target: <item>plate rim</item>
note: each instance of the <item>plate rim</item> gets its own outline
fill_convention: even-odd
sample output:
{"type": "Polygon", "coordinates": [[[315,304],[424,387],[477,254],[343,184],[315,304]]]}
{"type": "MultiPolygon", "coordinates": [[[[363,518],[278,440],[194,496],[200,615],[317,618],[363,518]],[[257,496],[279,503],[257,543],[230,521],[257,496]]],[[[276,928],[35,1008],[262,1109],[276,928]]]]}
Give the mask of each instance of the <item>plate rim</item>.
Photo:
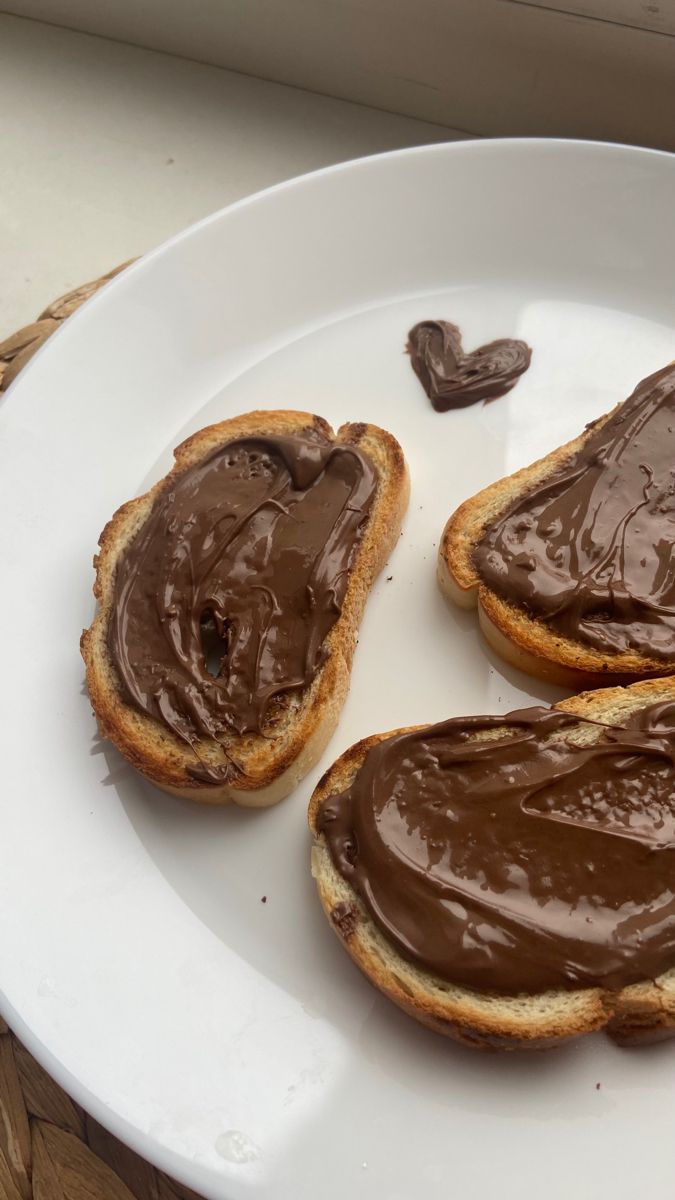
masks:
{"type": "MultiPolygon", "coordinates": [[[[171,253],[174,247],[211,225],[226,219],[230,215],[276,194],[297,189],[318,178],[341,174],[380,162],[440,154],[444,155],[477,157],[501,151],[542,151],[556,147],[562,154],[575,151],[665,161],[675,168],[675,153],[643,146],[590,139],[527,137],[495,138],[435,142],[355,157],[291,177],[242,197],[203,217],[159,243],[103,286],[44,343],[4,395],[0,403],[0,417],[8,404],[20,403],[21,391],[38,363],[51,352],[65,328],[72,332],[83,313],[90,314],[97,305],[105,304],[116,289],[125,287],[134,275],[145,270],[155,260],[171,253]]],[[[0,1013],[14,1034],[55,1081],[102,1126],[158,1169],[187,1186],[214,1200],[223,1200],[227,1190],[227,1181],[140,1129],[113,1109],[74,1074],[31,1029],[0,988],[0,1013]]]]}
{"type": "Polygon", "coordinates": [[[294,189],[319,178],[347,172],[372,163],[437,153],[446,153],[478,155],[491,149],[542,149],[553,146],[571,150],[577,149],[598,150],[612,154],[623,153],[667,161],[675,166],[675,152],[621,142],[563,137],[501,137],[481,138],[477,135],[454,141],[441,141],[399,148],[369,155],[362,155],[299,174],[257,190],[215,210],[168,237],[138,257],[99,289],[54,331],[52,337],[42,344],[0,399],[0,413],[46,353],[50,352],[65,327],[71,330],[84,311],[88,314],[117,288],[125,285],[129,278],[169,251],[176,245],[230,214],[251,206],[275,194],[294,189]]]}

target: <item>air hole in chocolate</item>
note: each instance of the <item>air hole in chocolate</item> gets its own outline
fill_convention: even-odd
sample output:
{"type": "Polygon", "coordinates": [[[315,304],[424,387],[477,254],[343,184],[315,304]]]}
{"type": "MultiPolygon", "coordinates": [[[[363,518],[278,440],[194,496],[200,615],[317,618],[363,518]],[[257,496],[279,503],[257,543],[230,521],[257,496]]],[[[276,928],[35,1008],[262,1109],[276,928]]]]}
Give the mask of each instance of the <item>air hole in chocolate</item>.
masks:
{"type": "Polygon", "coordinates": [[[209,610],[205,610],[200,621],[202,648],[205,666],[208,673],[216,679],[220,674],[224,660],[227,656],[229,648],[229,634],[230,630],[229,621],[221,624],[222,634],[219,630],[214,614],[209,610]]]}

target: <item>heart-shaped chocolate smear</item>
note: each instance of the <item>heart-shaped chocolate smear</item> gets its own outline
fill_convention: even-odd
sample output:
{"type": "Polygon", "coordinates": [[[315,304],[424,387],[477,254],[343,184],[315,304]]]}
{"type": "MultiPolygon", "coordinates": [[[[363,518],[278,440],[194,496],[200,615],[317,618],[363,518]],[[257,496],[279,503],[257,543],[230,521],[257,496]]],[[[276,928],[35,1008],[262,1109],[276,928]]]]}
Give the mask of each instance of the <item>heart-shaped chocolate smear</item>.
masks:
{"type": "Polygon", "coordinates": [[[481,400],[491,400],[508,392],[527,369],[531,359],[531,349],[525,342],[507,338],[499,339],[480,347],[471,353],[463,352],[460,328],[450,322],[429,320],[417,324],[409,331],[407,348],[413,367],[436,411],[444,411],[467,406],[481,400]]]}

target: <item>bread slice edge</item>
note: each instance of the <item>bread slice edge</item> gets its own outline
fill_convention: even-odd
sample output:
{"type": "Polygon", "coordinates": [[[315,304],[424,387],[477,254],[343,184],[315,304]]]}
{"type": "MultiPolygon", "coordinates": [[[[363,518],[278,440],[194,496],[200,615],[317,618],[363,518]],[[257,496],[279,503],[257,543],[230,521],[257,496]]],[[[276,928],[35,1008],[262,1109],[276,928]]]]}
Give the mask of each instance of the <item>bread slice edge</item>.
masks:
{"type": "MultiPolygon", "coordinates": [[[[372,585],[397,543],[409,495],[409,477],[403,453],[396,439],[386,431],[365,423],[345,424],[335,434],[327,422],[313,414],[291,410],[258,410],[201,429],[176,448],[174,467],[145,493],[121,506],[103,529],[95,562],[94,594],[98,603],[95,619],[80,639],[88,690],[100,730],[143,775],[165,791],[203,803],[220,804],[235,803],[249,807],[270,806],[288,795],[319,759],[335,729],[347,694],[358,629],[372,585]],[[340,445],[360,447],[372,460],[378,473],[377,493],[353,563],[341,612],[326,640],[328,657],[302,696],[289,699],[289,714],[280,736],[250,735],[228,741],[227,750],[244,771],[229,782],[208,785],[194,781],[187,770],[200,762],[193,751],[168,728],[126,702],[106,643],[117,562],[149,515],[156,497],[166,484],[234,438],[259,435],[292,435],[313,427],[340,445]]],[[[198,745],[201,760],[219,766],[227,760],[218,743],[207,738],[198,745]]]]}
{"type": "Polygon", "coordinates": [[[570,460],[582,448],[589,436],[603,427],[622,407],[622,402],[574,439],[528,466],[491,484],[460,505],[446,522],[439,544],[437,578],[441,591],[453,604],[465,609],[478,608],[480,628],[491,649],[512,666],[538,678],[573,690],[629,683],[635,680],[668,675],[673,672],[673,664],[632,652],[605,654],[592,647],[565,637],[523,608],[502,598],[480,579],[473,562],[474,550],[486,531],[509,507],[570,460]]]}
{"type": "MultiPolygon", "coordinates": [[[[308,819],[313,838],[311,867],[322,906],[331,926],[356,964],[373,984],[406,1013],[433,1030],[473,1048],[484,1050],[544,1049],[603,1028],[618,1043],[627,1045],[659,1040],[675,1033],[675,966],[655,980],[646,980],[614,992],[599,988],[548,991],[537,995],[504,996],[453,985],[405,961],[373,922],[359,897],[334,867],[325,838],[316,829],[317,814],[324,800],[348,787],[370,747],[408,728],[372,736],[349,748],[322,777],[310,801],[308,819]]],[[[645,705],[666,700],[675,702],[675,677],[583,693],[553,706],[557,709],[601,721],[619,721],[645,705]]],[[[580,736],[597,736],[589,726],[580,736]]]]}

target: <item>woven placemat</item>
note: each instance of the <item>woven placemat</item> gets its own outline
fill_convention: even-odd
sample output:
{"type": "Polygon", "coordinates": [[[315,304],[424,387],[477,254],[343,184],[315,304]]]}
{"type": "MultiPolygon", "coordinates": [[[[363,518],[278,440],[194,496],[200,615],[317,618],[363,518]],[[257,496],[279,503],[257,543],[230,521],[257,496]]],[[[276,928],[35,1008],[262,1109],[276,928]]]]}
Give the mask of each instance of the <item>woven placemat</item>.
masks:
{"type": "Polygon", "coordinates": [[[0,343],[0,391],[6,390],[14,380],[33,355],[67,318],[99,289],[131,263],[133,259],[120,265],[97,279],[84,284],[60,297],[47,306],[35,320],[14,333],[0,343]]]}
{"type": "MultiPolygon", "coordinates": [[[[165,1176],[107,1132],[84,1111],[45,1073],[0,1017],[0,1200],[199,1200],[194,1193],[165,1176]]],[[[0,392],[6,389],[36,351],[72,312],[124,267],[127,263],[53,301],[33,322],[0,343],[0,392]]]]}

